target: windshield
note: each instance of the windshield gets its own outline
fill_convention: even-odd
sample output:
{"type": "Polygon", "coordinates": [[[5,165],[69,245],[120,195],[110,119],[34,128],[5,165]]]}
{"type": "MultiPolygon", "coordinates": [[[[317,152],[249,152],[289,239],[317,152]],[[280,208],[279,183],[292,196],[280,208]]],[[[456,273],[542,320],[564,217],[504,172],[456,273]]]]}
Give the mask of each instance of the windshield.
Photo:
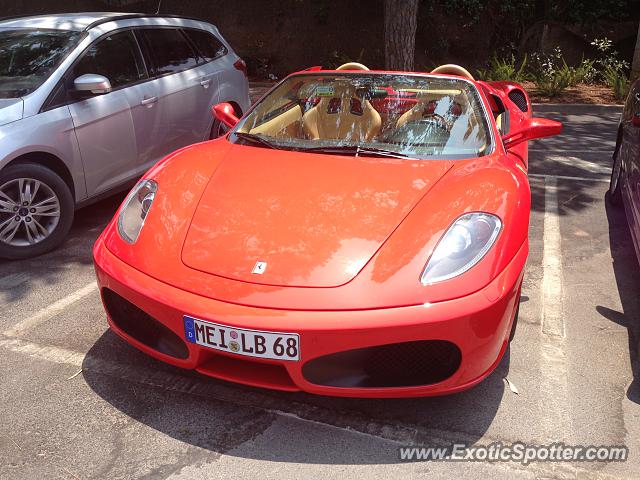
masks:
{"type": "Polygon", "coordinates": [[[48,77],[63,59],[66,54],[74,45],[80,33],[60,30],[46,30],[18,29],[16,30],[0,30],[0,98],[15,98],[23,96],[37,89],[48,77]]]}
{"type": "Polygon", "coordinates": [[[380,74],[365,72],[300,74],[290,77],[258,103],[254,109],[233,130],[232,141],[273,148],[356,155],[379,155],[418,158],[465,158],[482,156],[490,152],[492,147],[489,127],[481,101],[473,84],[463,80],[439,77],[399,74],[380,74]]]}

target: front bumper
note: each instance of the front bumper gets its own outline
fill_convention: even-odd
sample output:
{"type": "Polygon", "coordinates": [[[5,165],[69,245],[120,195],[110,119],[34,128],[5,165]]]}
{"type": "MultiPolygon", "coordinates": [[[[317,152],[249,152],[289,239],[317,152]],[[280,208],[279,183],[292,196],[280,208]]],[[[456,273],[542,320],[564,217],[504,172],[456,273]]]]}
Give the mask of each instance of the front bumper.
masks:
{"type": "Polygon", "coordinates": [[[229,303],[211,299],[170,286],[139,271],[120,260],[107,249],[100,238],[94,248],[96,272],[103,299],[112,292],[132,304],[179,337],[185,339],[183,316],[188,315],[201,319],[234,327],[256,330],[298,333],[300,337],[300,362],[258,359],[222,352],[186,342],[183,358],[163,353],[126,333],[108,313],[108,322],[113,331],[137,348],[155,358],[179,367],[195,370],[209,376],[253,386],[288,391],[303,391],[314,394],[361,397],[405,397],[438,395],[457,392],[472,387],[490,374],[500,361],[508,344],[509,334],[516,310],[528,248],[526,241],[505,270],[488,286],[466,297],[432,304],[382,309],[350,311],[312,311],[267,309],[229,303]],[[314,359],[341,352],[425,340],[448,341],[458,347],[460,354],[459,365],[447,379],[426,385],[362,387],[319,385],[305,377],[303,366],[314,359]]]}

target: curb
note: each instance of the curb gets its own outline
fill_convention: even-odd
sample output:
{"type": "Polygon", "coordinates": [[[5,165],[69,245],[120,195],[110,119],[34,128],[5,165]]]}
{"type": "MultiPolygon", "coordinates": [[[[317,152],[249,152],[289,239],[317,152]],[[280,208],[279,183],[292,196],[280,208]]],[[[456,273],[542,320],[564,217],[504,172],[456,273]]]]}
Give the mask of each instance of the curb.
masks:
{"type": "Polygon", "coordinates": [[[604,113],[608,114],[619,113],[623,110],[624,105],[608,104],[583,104],[561,103],[533,103],[533,109],[535,112],[586,113],[604,113]]]}

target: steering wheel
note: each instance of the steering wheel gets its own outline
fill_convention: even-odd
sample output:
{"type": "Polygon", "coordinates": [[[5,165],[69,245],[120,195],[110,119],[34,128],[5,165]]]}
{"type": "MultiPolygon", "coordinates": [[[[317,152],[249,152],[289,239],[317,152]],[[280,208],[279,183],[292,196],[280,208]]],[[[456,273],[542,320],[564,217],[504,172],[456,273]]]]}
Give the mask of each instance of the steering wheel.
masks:
{"type": "Polygon", "coordinates": [[[435,113],[431,113],[424,116],[418,123],[426,123],[434,125],[435,127],[448,133],[449,131],[449,126],[447,122],[443,116],[435,113]]]}

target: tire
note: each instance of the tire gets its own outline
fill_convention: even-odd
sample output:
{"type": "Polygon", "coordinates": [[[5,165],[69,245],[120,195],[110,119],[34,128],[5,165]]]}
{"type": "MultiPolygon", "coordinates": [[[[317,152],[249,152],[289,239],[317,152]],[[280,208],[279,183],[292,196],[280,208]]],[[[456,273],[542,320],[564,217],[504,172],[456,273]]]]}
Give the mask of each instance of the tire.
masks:
{"type": "MultiPolygon", "coordinates": [[[[220,137],[225,135],[229,132],[230,128],[225,125],[219,120],[215,118],[210,133],[209,139],[212,140],[220,137]]],[[[242,117],[242,112],[237,108],[239,107],[234,107],[234,112],[237,117],[240,118],[242,117]]]]}
{"type": "Polygon", "coordinates": [[[620,206],[622,202],[621,182],[622,176],[622,170],[621,161],[619,155],[615,155],[613,160],[612,171],[610,181],[610,186],[606,196],[610,204],[614,206],[620,206]]]}
{"type": "Polygon", "coordinates": [[[230,129],[219,120],[215,119],[212,126],[209,139],[212,140],[220,137],[225,135],[229,130],[230,129]]]}
{"type": "Polygon", "coordinates": [[[29,258],[43,254],[57,247],[63,242],[71,227],[74,217],[75,203],[68,185],[53,171],[39,164],[27,163],[7,167],[0,172],[0,258],[16,260],[29,258]]]}
{"type": "Polygon", "coordinates": [[[519,302],[518,304],[514,318],[511,329],[509,339],[509,343],[511,343],[515,337],[516,329],[517,324],[519,315],[519,304],[520,306],[519,302]]]}

